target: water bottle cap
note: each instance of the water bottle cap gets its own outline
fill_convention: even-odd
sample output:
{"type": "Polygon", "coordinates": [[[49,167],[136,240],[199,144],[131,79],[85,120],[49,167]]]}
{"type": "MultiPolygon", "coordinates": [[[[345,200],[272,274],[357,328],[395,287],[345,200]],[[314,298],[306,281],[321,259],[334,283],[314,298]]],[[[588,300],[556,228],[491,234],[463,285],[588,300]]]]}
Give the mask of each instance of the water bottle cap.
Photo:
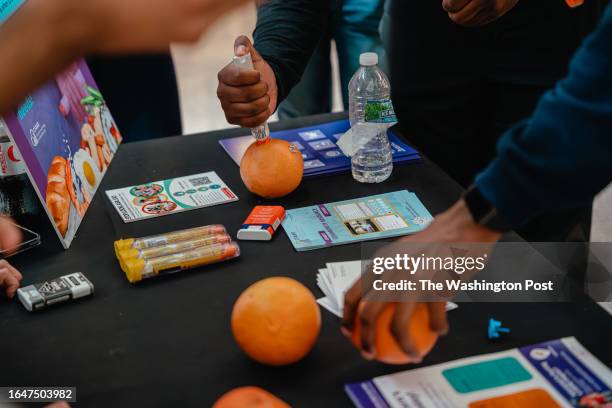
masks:
{"type": "Polygon", "coordinates": [[[363,53],[360,55],[360,59],[359,61],[361,66],[373,66],[378,64],[378,56],[376,53],[370,52],[366,52],[368,53],[363,53]]]}

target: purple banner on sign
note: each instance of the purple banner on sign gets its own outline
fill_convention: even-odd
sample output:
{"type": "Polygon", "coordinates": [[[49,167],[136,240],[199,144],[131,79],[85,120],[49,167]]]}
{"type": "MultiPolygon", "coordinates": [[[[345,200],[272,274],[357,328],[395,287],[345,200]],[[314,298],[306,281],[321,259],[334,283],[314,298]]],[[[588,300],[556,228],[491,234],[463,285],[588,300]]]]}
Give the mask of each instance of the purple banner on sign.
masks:
{"type": "Polygon", "coordinates": [[[332,241],[328,235],[325,231],[318,231],[319,235],[322,237],[325,242],[326,246],[327,245],[332,243],[332,241]]]}
{"type": "Polygon", "coordinates": [[[327,217],[331,216],[331,214],[328,210],[325,205],[318,205],[318,207],[322,214],[327,217]]]}

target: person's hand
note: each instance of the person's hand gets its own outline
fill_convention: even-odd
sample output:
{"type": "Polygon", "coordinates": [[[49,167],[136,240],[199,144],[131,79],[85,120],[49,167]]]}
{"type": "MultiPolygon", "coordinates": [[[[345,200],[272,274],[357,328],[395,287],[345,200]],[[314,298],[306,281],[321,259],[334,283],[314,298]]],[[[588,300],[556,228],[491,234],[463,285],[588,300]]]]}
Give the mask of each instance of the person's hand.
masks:
{"type": "Polygon", "coordinates": [[[275,111],[278,97],[276,78],[274,73],[269,64],[264,60],[253,46],[246,36],[241,36],[236,39],[234,46],[234,54],[238,56],[245,55],[250,52],[254,66],[254,70],[240,69],[231,62],[218,73],[218,83],[217,95],[220,101],[228,123],[238,125],[249,128],[258,126],[265,122],[271,115],[275,111]]]}
{"type": "Polygon", "coordinates": [[[19,288],[22,277],[21,273],[7,262],[8,261],[4,260],[0,260],[0,287],[4,288],[7,298],[13,298],[18,288],[19,288]]]}
{"type": "Polygon", "coordinates": [[[21,243],[22,239],[22,235],[20,230],[18,229],[10,218],[0,216],[0,250],[5,251],[9,251],[17,247],[21,243]]]}
{"type": "Polygon", "coordinates": [[[447,12],[450,19],[457,24],[464,26],[471,27],[486,25],[501,17],[513,8],[517,4],[519,0],[442,0],[442,8],[447,12]]]}
{"type": "MultiPolygon", "coordinates": [[[[454,256],[448,244],[459,243],[485,243],[484,250],[489,250],[501,235],[474,222],[463,200],[461,200],[450,209],[436,217],[429,227],[417,234],[399,240],[381,249],[374,257],[393,258],[396,254],[406,252],[407,248],[414,248],[414,252],[419,255],[443,259],[454,256]]],[[[371,284],[361,277],[345,295],[342,325],[342,332],[350,338],[356,319],[360,319],[362,354],[367,359],[375,358],[376,352],[373,347],[376,337],[376,322],[388,303],[381,298],[381,293],[375,294],[371,284]],[[361,302],[365,303],[361,309],[359,307],[361,302]]],[[[414,296],[397,303],[389,330],[399,346],[413,361],[420,362],[425,355],[421,355],[407,329],[418,300],[418,296],[414,296]]],[[[445,306],[446,301],[440,302],[427,302],[430,314],[430,329],[440,335],[446,334],[448,327],[445,306]]],[[[389,277],[385,277],[385,281],[397,282],[407,277],[406,270],[389,272],[389,277]]],[[[418,275],[418,279],[436,278],[432,276],[418,275]]],[[[466,273],[464,278],[469,279],[470,275],[466,273]]]]}
{"type": "MultiPolygon", "coordinates": [[[[22,235],[20,231],[15,225],[10,218],[4,217],[0,217],[0,250],[9,252],[20,244],[22,239],[22,235]]],[[[9,264],[6,260],[2,259],[0,262],[0,287],[5,289],[7,297],[13,298],[20,285],[22,278],[22,276],[20,272],[9,264]]]]}

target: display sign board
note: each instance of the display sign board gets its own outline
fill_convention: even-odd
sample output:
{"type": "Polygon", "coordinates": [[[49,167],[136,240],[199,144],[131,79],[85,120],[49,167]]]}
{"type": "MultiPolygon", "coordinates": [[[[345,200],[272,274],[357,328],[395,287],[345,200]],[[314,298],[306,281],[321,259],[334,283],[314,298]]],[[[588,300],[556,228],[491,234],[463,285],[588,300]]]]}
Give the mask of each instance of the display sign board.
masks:
{"type": "Polygon", "coordinates": [[[25,98],[15,111],[4,117],[6,128],[26,164],[29,177],[64,247],[69,247],[102,179],[122,140],[113,118],[84,60],[78,60],[53,80],[25,98]]]}

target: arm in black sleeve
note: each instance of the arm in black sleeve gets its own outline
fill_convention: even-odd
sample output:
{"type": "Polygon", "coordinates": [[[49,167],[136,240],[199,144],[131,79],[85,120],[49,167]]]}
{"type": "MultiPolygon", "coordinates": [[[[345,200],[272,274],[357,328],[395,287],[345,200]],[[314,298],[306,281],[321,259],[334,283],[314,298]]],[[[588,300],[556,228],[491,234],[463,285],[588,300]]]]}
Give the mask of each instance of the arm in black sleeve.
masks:
{"type": "Polygon", "coordinates": [[[264,3],[258,7],[258,21],[253,35],[256,49],[275,72],[278,90],[278,103],[285,99],[290,91],[299,81],[307,64],[328,24],[328,17],[330,9],[329,0],[271,0],[264,3]]]}

